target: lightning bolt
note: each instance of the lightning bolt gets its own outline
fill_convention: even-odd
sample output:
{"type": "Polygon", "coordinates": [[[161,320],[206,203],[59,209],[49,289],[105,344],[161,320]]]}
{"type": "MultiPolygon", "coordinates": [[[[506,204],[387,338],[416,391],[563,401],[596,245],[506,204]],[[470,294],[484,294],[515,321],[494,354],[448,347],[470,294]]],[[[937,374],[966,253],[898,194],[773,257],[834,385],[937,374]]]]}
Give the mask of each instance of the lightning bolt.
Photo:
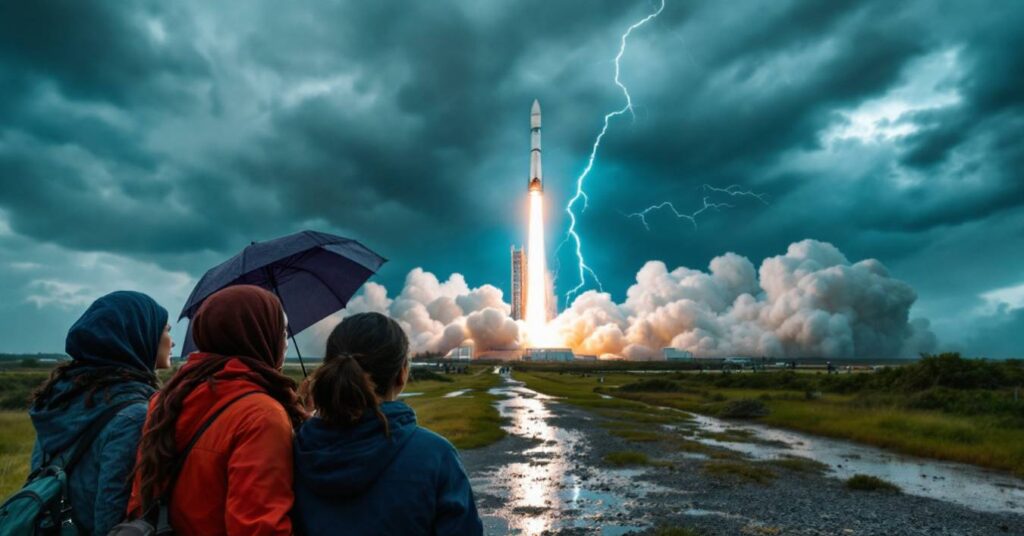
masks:
{"type": "MultiPolygon", "coordinates": [[[[667,201],[652,205],[640,211],[624,215],[628,218],[638,218],[647,230],[651,231],[646,217],[650,212],[668,208],[676,218],[688,220],[697,229],[697,217],[709,209],[719,210],[723,208],[734,208],[732,204],[710,202],[711,196],[705,195],[702,199],[702,205],[700,209],[690,213],[684,213],[679,211],[672,202],[667,201]]],[[[741,190],[739,185],[734,184],[724,188],[720,188],[705,184],[701,187],[705,193],[709,192],[723,194],[733,197],[740,196],[752,197],[764,204],[768,204],[765,194],[747,190],[741,190]]]]}
{"type": "Polygon", "coordinates": [[[748,196],[758,199],[763,204],[767,206],[768,204],[763,193],[758,193],[748,190],[739,190],[740,186],[736,184],[731,185],[725,188],[718,188],[704,183],[703,188],[705,192],[709,191],[714,192],[723,193],[733,197],[738,196],[748,196]]]}
{"type": "Polygon", "coordinates": [[[575,245],[575,254],[577,258],[579,283],[565,294],[566,307],[570,303],[570,299],[586,285],[586,274],[590,275],[597,285],[599,289],[603,290],[600,280],[594,270],[586,263],[582,251],[582,241],[576,229],[577,217],[573,210],[574,205],[582,199],[583,203],[581,213],[587,209],[589,204],[589,198],[583,188],[585,180],[592,168],[601,142],[608,130],[611,119],[629,112],[635,118],[631,97],[627,88],[620,80],[620,61],[625,51],[628,38],[632,32],[656,17],[662,12],[665,6],[665,0],[661,0],[657,10],[629,27],[621,37],[619,50],[614,60],[614,82],[621,90],[625,98],[625,105],[620,109],[605,114],[604,118],[603,127],[595,139],[586,166],[576,180],[576,192],[566,205],[566,211],[569,216],[570,223],[566,237],[559,246],[558,250],[571,239],[575,245]]]}
{"type": "Polygon", "coordinates": [[[706,196],[702,198],[703,206],[698,210],[688,214],[680,212],[671,201],[667,201],[654,205],[652,205],[639,212],[628,214],[627,217],[631,218],[635,217],[639,219],[646,229],[650,230],[646,217],[649,212],[666,208],[670,209],[676,218],[689,220],[696,230],[697,226],[697,216],[709,209],[719,210],[722,208],[733,208],[733,205],[725,203],[715,203],[709,202],[709,197],[706,196]]]}

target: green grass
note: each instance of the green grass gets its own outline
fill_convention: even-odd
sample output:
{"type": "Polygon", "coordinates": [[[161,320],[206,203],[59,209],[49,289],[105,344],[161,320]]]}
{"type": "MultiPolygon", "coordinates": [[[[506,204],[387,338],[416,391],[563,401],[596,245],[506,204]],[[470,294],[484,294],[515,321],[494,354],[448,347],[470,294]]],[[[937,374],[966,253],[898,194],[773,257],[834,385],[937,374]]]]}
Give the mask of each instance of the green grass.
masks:
{"type": "Polygon", "coordinates": [[[19,411],[0,411],[0,502],[23,485],[29,469],[30,457],[35,438],[35,433],[27,413],[19,411]]]}
{"type": "Polygon", "coordinates": [[[24,369],[0,370],[0,410],[20,410],[28,408],[28,401],[32,392],[48,378],[50,370],[24,369]]]}
{"type": "Polygon", "coordinates": [[[611,427],[609,431],[613,435],[620,438],[635,442],[657,442],[666,439],[666,435],[646,430],[641,430],[633,428],[611,427]]]}
{"type": "Polygon", "coordinates": [[[771,414],[761,420],[767,424],[832,437],[847,439],[914,455],[970,463],[1024,475],[1024,429],[1005,426],[1000,418],[981,416],[970,417],[893,407],[860,407],[825,401],[771,401],[771,414]]]}
{"type": "Polygon", "coordinates": [[[701,536],[701,533],[689,528],[681,527],[658,527],[652,532],[652,536],[701,536]]]}
{"type": "Polygon", "coordinates": [[[717,477],[732,478],[754,482],[761,484],[766,484],[775,479],[777,475],[770,469],[760,464],[731,460],[718,460],[716,461],[710,461],[705,463],[703,469],[705,473],[717,477]]]}
{"type": "MultiPolygon", "coordinates": [[[[849,440],[912,455],[968,463],[1011,472],[1024,477],[1024,426],[1001,415],[963,415],[938,411],[913,409],[898,405],[901,395],[893,393],[888,404],[864,403],[863,398],[851,394],[825,393],[819,398],[809,399],[799,392],[790,390],[717,387],[708,379],[700,379],[700,385],[687,384],[688,379],[676,374],[677,381],[688,387],[680,391],[664,392],[615,392],[616,396],[639,402],[719,417],[732,400],[757,399],[763,401],[770,413],[758,419],[764,424],[824,436],[849,440]]],[[[763,377],[778,373],[759,373],[762,378],[757,381],[768,383],[763,377]]]]}
{"type": "Polygon", "coordinates": [[[873,476],[861,474],[857,474],[846,481],[846,487],[852,490],[867,491],[879,491],[900,493],[901,489],[896,485],[879,478],[873,476]]]}
{"type": "Polygon", "coordinates": [[[762,463],[775,467],[784,469],[795,472],[806,473],[823,473],[828,469],[827,465],[817,461],[806,458],[791,456],[769,460],[762,463]]]}
{"type": "Polygon", "coordinates": [[[652,459],[644,453],[635,451],[615,451],[605,455],[603,459],[605,463],[611,466],[616,467],[644,466],[663,467],[671,468],[675,466],[670,462],[652,459]]]}
{"type": "Polygon", "coordinates": [[[498,385],[500,378],[488,368],[474,368],[469,375],[450,375],[452,382],[432,381],[420,381],[411,383],[406,387],[406,392],[418,392],[424,394],[402,399],[415,410],[419,424],[445,437],[460,449],[478,448],[492,443],[504,437],[505,433],[501,428],[501,419],[494,405],[497,397],[486,393],[488,389],[498,385]],[[472,389],[470,393],[454,398],[442,398],[446,393],[463,389],[472,389]]]}
{"type": "Polygon", "coordinates": [[[642,452],[630,451],[615,451],[604,456],[604,461],[608,464],[617,467],[621,467],[643,465],[648,465],[650,461],[648,456],[642,452]]]}
{"type": "Polygon", "coordinates": [[[601,397],[602,391],[614,391],[620,386],[637,381],[637,375],[622,373],[604,374],[605,383],[598,383],[599,375],[582,376],[575,374],[562,374],[547,372],[526,372],[516,371],[513,378],[525,382],[529,388],[548,395],[560,398],[567,403],[592,410],[596,413],[609,419],[644,424],[663,424],[676,423],[690,420],[689,416],[679,412],[654,408],[644,403],[625,399],[621,397],[605,398],[601,397]]]}

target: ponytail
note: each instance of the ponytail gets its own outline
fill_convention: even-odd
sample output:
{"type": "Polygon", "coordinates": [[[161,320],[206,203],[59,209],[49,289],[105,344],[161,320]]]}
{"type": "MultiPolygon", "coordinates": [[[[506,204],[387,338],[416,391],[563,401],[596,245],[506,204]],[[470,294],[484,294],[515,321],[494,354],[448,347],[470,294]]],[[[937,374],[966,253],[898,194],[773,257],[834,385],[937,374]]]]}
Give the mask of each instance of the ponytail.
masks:
{"type": "Polygon", "coordinates": [[[381,400],[377,392],[377,388],[369,374],[364,371],[356,356],[348,353],[328,360],[312,375],[312,392],[313,400],[318,410],[318,416],[327,423],[334,425],[350,425],[360,420],[367,410],[373,410],[385,428],[385,435],[391,437],[388,422],[380,407],[381,400]]]}
{"type": "Polygon", "coordinates": [[[324,362],[312,376],[311,394],[320,419],[337,427],[355,424],[369,411],[373,411],[384,426],[385,434],[390,437],[388,421],[380,406],[383,398],[387,396],[408,362],[408,340],[402,328],[392,319],[378,313],[362,313],[347,317],[332,331],[327,341],[324,362]]]}

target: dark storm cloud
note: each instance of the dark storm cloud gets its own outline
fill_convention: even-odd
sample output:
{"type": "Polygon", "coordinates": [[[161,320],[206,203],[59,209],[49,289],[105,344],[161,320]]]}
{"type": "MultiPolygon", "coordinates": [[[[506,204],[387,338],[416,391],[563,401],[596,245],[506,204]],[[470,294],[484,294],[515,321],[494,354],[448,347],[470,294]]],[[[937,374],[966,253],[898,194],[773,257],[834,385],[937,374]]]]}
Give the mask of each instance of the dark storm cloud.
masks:
{"type": "MultiPolygon", "coordinates": [[[[12,5],[0,20],[0,215],[16,235],[74,251],[112,252],[196,275],[217,259],[253,240],[312,226],[360,238],[392,259],[382,281],[393,287],[411,266],[465,273],[473,284],[507,285],[507,244],[522,241],[520,196],[526,171],[527,109],[536,96],[544,106],[545,168],[555,244],[566,223],[558,208],[569,196],[605,114],[622,106],[622,94],[611,80],[621,32],[657,7],[657,2],[532,2],[326,2],[298,7],[271,2],[227,6],[211,4],[39,2],[12,5]]],[[[980,244],[1023,209],[1024,60],[1020,54],[1024,9],[1009,3],[935,5],[930,2],[668,2],[662,15],[634,33],[622,62],[622,80],[630,87],[637,115],[614,118],[587,183],[592,205],[580,220],[585,250],[611,291],[621,294],[648,258],[697,268],[730,249],[756,261],[806,237],[830,241],[854,258],[878,257],[916,287],[924,303],[936,303],[940,289],[929,266],[953,263],[957,244],[980,244]],[[768,207],[750,198],[728,198],[735,208],[702,215],[698,229],[663,212],[650,215],[651,231],[623,215],[668,199],[687,211],[699,209],[704,185],[739,185],[767,194],[768,207]],[[911,106],[922,92],[957,97],[873,121],[880,128],[909,128],[893,138],[830,138],[828,132],[855,126],[860,107],[907,87],[911,106]],[[946,68],[929,60],[947,53],[955,60],[946,68]]],[[[1002,268],[1008,257],[992,244],[970,261],[975,275],[955,292],[961,305],[986,290],[1020,283],[1002,268]]],[[[571,285],[572,270],[561,271],[559,286],[571,285]]],[[[570,266],[565,248],[552,264],[570,266]]]]}
{"type": "Polygon", "coordinates": [[[0,58],[7,70],[16,73],[17,86],[25,87],[50,82],[55,84],[67,95],[89,101],[101,101],[121,105],[132,102],[161,99],[160,106],[173,104],[171,98],[183,90],[178,79],[195,77],[205,72],[204,60],[183,39],[170,46],[159,46],[146,31],[146,20],[161,21],[168,25],[166,32],[174,32],[176,26],[189,22],[157,2],[137,2],[130,6],[101,2],[77,2],[73,0],[18,3],[8,5],[0,22],[0,58]]]}

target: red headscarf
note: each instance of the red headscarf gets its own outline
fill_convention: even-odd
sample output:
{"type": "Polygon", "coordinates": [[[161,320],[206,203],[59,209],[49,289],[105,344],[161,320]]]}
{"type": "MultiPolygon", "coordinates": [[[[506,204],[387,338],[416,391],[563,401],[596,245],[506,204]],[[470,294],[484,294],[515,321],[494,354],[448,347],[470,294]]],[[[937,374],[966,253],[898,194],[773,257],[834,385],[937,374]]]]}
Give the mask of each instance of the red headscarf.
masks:
{"type": "Polygon", "coordinates": [[[238,285],[225,288],[209,296],[200,307],[192,320],[192,337],[199,351],[227,356],[243,356],[258,360],[277,370],[283,363],[286,327],[283,309],[279,299],[269,291],[252,285],[238,285]]]}

